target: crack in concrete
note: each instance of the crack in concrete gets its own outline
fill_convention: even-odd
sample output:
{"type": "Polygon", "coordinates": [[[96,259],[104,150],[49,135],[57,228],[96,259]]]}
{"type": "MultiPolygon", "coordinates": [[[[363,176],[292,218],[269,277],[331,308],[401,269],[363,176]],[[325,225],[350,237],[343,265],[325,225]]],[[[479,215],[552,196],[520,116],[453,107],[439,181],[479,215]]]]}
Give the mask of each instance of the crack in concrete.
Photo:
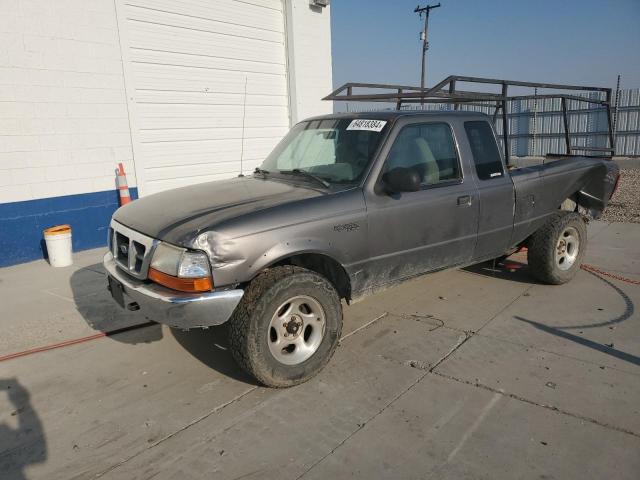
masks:
{"type": "MultiPolygon", "coordinates": [[[[525,403],[543,408],[606,428],[640,438],[640,433],[600,421],[596,419],[571,412],[552,405],[548,405],[531,400],[513,393],[509,393],[481,383],[460,379],[434,370],[451,356],[465,343],[471,338],[476,335],[494,339],[528,347],[541,352],[572,358],[574,358],[554,352],[548,352],[531,345],[518,344],[517,342],[511,342],[487,335],[483,335],[479,333],[482,329],[497,317],[531,289],[535,285],[531,285],[505,306],[486,322],[476,331],[464,331],[464,338],[459,338],[458,342],[442,357],[433,365],[425,365],[423,361],[409,360],[405,362],[401,362],[382,355],[379,357],[407,366],[425,371],[425,375],[420,380],[427,374],[431,373],[440,377],[479,388],[517,400],[525,403]]],[[[442,328],[447,328],[443,323],[442,328]]]]}
{"type": "Polygon", "coordinates": [[[381,354],[379,354],[378,357],[384,360],[397,365],[402,366],[414,368],[428,372],[432,365],[431,363],[426,362],[419,360],[412,360],[400,361],[394,358],[381,354]]]}
{"type": "MultiPolygon", "coordinates": [[[[299,480],[302,478],[314,468],[327,458],[333,454],[343,445],[368,424],[374,420],[412,389],[439,365],[448,358],[466,342],[473,335],[466,331],[463,338],[462,335],[453,347],[444,355],[428,368],[422,368],[418,365],[425,362],[412,361],[407,362],[414,362],[414,365],[409,364],[392,359],[381,355],[380,357],[389,360],[399,363],[403,365],[412,367],[422,371],[415,381],[393,398],[378,411],[364,422],[355,430],[341,441],[332,449],[326,454],[313,463],[310,467],[298,476],[295,480],[299,480]]],[[[432,331],[443,327],[443,324],[435,327],[432,331]]]]}
{"type": "Polygon", "coordinates": [[[427,331],[431,332],[438,329],[443,327],[447,328],[444,321],[430,314],[423,315],[413,314],[402,314],[401,318],[418,321],[424,323],[433,327],[427,331]]]}
{"type": "Polygon", "coordinates": [[[350,332],[349,333],[342,336],[339,340],[339,342],[341,342],[347,338],[367,328],[372,325],[379,320],[380,320],[388,316],[388,312],[385,312],[380,315],[372,320],[350,332]]]}
{"type": "Polygon", "coordinates": [[[432,365],[428,371],[429,373],[431,372],[450,357],[452,355],[465,343],[473,336],[474,336],[474,332],[464,332],[464,337],[462,336],[458,337],[458,341],[447,353],[432,365]]]}
{"type": "Polygon", "coordinates": [[[596,367],[610,369],[627,375],[640,376],[640,373],[636,373],[635,371],[625,370],[618,367],[611,366],[589,360],[558,352],[541,348],[533,344],[522,343],[510,339],[506,339],[492,335],[480,334],[476,334],[480,337],[486,338],[531,349],[539,352],[557,356],[559,357],[577,361],[583,363],[596,367]]]}
{"type": "MultiPolygon", "coordinates": [[[[209,412],[193,420],[180,428],[151,444],[142,450],[96,474],[93,478],[99,478],[116,469],[140,455],[152,449],[200,422],[230,405],[240,400],[258,388],[258,386],[253,386],[230,400],[216,407],[209,412]]],[[[339,341],[341,341],[369,327],[379,320],[387,316],[389,312],[385,312],[351,332],[343,336],[339,341]]],[[[334,451],[342,444],[347,441],[350,437],[362,428],[369,420],[366,421],[355,431],[334,448],[334,451]]],[[[373,418],[383,411],[389,404],[381,409],[373,418]]],[[[420,378],[424,377],[423,374],[420,378]]]]}
{"type": "MultiPolygon", "coordinates": [[[[447,351],[447,353],[440,358],[434,363],[430,363],[419,360],[410,359],[405,361],[400,361],[382,354],[378,355],[379,358],[399,365],[406,366],[430,373],[448,358],[452,355],[469,339],[473,336],[473,332],[463,332],[464,334],[459,337],[457,342],[447,351]]],[[[441,327],[437,327],[433,330],[440,328],[447,328],[443,326],[441,327]]]]}
{"type": "Polygon", "coordinates": [[[93,478],[99,478],[112,471],[120,467],[131,460],[144,453],[152,449],[200,422],[212,415],[219,412],[230,405],[240,400],[260,387],[256,386],[253,386],[228,401],[217,406],[212,410],[188,423],[182,427],[167,435],[121,461],[96,474],[93,478]]]}
{"type": "MultiPolygon", "coordinates": [[[[299,480],[327,458],[332,455],[362,429],[407,393],[435,369],[445,361],[472,337],[478,332],[472,331],[464,331],[454,346],[450,348],[448,352],[427,368],[424,362],[412,360],[406,362],[400,362],[387,356],[379,355],[384,359],[423,371],[416,380],[404,390],[394,397],[381,409],[369,418],[355,430],[341,441],[332,449],[326,454],[320,458],[295,479],[299,480]]],[[[480,330],[499,315],[517,300],[527,291],[532,287],[529,287],[510,302],[481,326],[480,330]]],[[[387,316],[388,312],[385,313],[357,329],[341,339],[341,340],[369,326],[379,319],[387,316]]],[[[429,332],[442,328],[446,328],[443,321],[440,320],[441,324],[435,326],[429,332]]],[[[400,314],[399,317],[410,318],[409,316],[400,314]]],[[[394,314],[390,315],[399,316],[394,314]]]]}
{"type": "Polygon", "coordinates": [[[41,291],[52,296],[63,300],[70,303],[75,304],[75,303],[74,299],[63,295],[58,294],[50,290],[43,290],[41,291]]]}
{"type": "Polygon", "coordinates": [[[593,418],[571,412],[552,405],[537,402],[519,395],[495,388],[485,384],[462,379],[439,372],[432,371],[430,373],[446,379],[478,388],[523,402],[535,406],[560,413],[560,414],[584,421],[609,429],[636,437],[640,439],[640,433],[603,422],[593,418]]]}
{"type": "MultiPolygon", "coordinates": [[[[212,415],[220,411],[230,405],[240,400],[258,388],[258,386],[254,386],[228,401],[216,407],[209,412],[193,420],[180,428],[151,444],[142,450],[98,473],[93,478],[99,478],[116,469],[140,455],[152,449],[212,415]]],[[[369,327],[379,320],[387,316],[389,312],[384,313],[340,338],[341,341],[369,327]]],[[[340,445],[346,441],[354,434],[364,426],[368,422],[365,422],[355,431],[340,443],[340,445]]]]}
{"type": "Polygon", "coordinates": [[[426,376],[429,374],[429,371],[423,371],[411,384],[388,402],[377,412],[368,418],[365,422],[358,424],[358,428],[356,429],[341,441],[332,449],[328,453],[321,457],[295,479],[299,480],[327,458],[333,454],[356,434],[364,428],[368,424],[374,420],[392,405],[406,394],[426,376]]]}
{"type": "MultiPolygon", "coordinates": [[[[553,411],[606,428],[640,438],[640,433],[600,421],[596,419],[571,412],[552,405],[542,404],[518,395],[500,390],[478,382],[472,382],[464,380],[435,371],[435,369],[452,355],[467,341],[474,335],[485,336],[479,333],[482,329],[502,313],[532,288],[535,285],[532,285],[522,292],[480,327],[477,331],[465,332],[465,337],[452,347],[448,353],[432,366],[428,369],[427,373],[431,373],[440,377],[484,389],[488,391],[510,397],[516,400],[553,411]]],[[[563,356],[554,352],[549,352],[539,349],[534,346],[523,345],[539,351],[556,355],[563,356]]],[[[411,361],[404,364],[413,368],[420,368],[418,364],[411,361]]],[[[486,337],[501,341],[503,340],[493,337],[487,335],[486,337]]]]}
{"type": "Polygon", "coordinates": [[[102,270],[101,267],[93,268],[90,266],[86,267],[85,268],[89,271],[91,271],[98,274],[102,276],[106,276],[106,273],[103,268],[102,270]]]}
{"type": "MultiPolygon", "coordinates": [[[[347,442],[367,424],[374,420],[388,408],[401,398],[431,373],[446,378],[444,375],[434,371],[439,366],[454,354],[471,338],[512,305],[534,286],[533,284],[520,293],[490,318],[476,331],[463,331],[456,344],[451,347],[448,352],[439,359],[433,364],[427,367],[424,362],[413,360],[402,362],[383,355],[379,355],[383,359],[421,370],[422,374],[410,385],[386,404],[383,408],[373,415],[326,454],[320,458],[295,479],[299,480],[327,458],[332,455],[347,442]]],[[[350,333],[349,336],[367,327],[379,319],[389,315],[386,311],[384,314],[350,333]]],[[[429,332],[442,328],[447,328],[455,330],[445,326],[443,320],[441,325],[435,325],[429,332]]],[[[505,393],[497,390],[495,392],[505,395],[505,393]]],[[[399,317],[410,318],[406,314],[399,317]]],[[[523,400],[528,403],[536,403],[523,399],[523,400]]],[[[589,421],[593,420],[585,417],[584,420],[589,421]]],[[[390,315],[399,316],[395,314],[391,313],[390,315]]]]}
{"type": "MultiPolygon", "coordinates": [[[[486,326],[512,305],[535,285],[531,285],[523,291],[490,318],[477,331],[463,331],[457,342],[440,358],[433,364],[428,363],[417,360],[409,360],[404,363],[380,354],[381,358],[412,368],[418,369],[422,372],[410,385],[395,396],[379,410],[362,423],[327,453],[312,464],[295,479],[299,480],[327,458],[331,456],[369,423],[377,418],[424,379],[430,373],[446,379],[479,388],[529,404],[543,408],[606,428],[640,438],[640,434],[629,430],[602,422],[595,419],[570,412],[551,405],[542,404],[515,394],[505,392],[483,384],[468,381],[434,371],[439,366],[454,354],[471,338],[477,334],[486,326]]],[[[259,387],[254,386],[234,398],[150,445],[143,450],[97,474],[96,479],[126,463],[141,454],[157,446],[244,397],[259,387]]],[[[397,315],[384,312],[384,313],[340,338],[340,342],[353,335],[366,329],[378,321],[390,315],[417,320],[430,324],[426,319],[434,319],[440,323],[432,327],[429,332],[442,328],[460,332],[461,330],[446,326],[443,321],[429,315],[397,315]]]]}
{"type": "Polygon", "coordinates": [[[535,285],[531,285],[521,292],[511,301],[501,309],[497,312],[480,327],[480,328],[473,332],[474,334],[478,333],[496,318],[510,307],[517,301],[530,291],[535,285]]]}

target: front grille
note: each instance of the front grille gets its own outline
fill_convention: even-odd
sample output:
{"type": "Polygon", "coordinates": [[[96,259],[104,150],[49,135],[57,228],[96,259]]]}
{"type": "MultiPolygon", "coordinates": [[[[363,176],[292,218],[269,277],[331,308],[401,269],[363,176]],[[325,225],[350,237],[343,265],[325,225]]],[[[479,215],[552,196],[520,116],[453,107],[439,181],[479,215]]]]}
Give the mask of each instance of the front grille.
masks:
{"type": "Polygon", "coordinates": [[[153,250],[157,242],[154,239],[122,225],[117,222],[112,220],[110,227],[110,239],[109,246],[117,265],[131,275],[139,279],[146,279],[153,250]]]}

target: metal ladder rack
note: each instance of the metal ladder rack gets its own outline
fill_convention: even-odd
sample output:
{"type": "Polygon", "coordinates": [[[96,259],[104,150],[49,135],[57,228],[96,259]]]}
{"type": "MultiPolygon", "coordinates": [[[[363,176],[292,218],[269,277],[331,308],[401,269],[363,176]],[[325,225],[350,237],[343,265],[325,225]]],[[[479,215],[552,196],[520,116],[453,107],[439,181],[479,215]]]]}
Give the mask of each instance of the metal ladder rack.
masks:
{"type": "Polygon", "coordinates": [[[501,111],[504,151],[506,164],[509,165],[510,154],[509,127],[507,116],[507,102],[514,100],[560,98],[561,102],[564,128],[566,155],[571,155],[576,151],[595,152],[612,158],[615,154],[615,144],[611,105],[612,97],[612,89],[608,88],[508,80],[451,75],[432,87],[420,87],[401,85],[365,83],[346,83],[327,95],[323,100],[358,102],[375,102],[396,103],[396,109],[400,110],[403,104],[420,103],[452,103],[456,111],[461,104],[486,107],[494,106],[493,120],[495,124],[498,115],[501,111]],[[566,103],[570,100],[600,105],[605,108],[607,117],[609,147],[572,146],[566,103]],[[487,84],[501,87],[501,93],[462,90],[457,88],[458,83],[487,84]],[[561,90],[565,92],[537,93],[533,95],[508,95],[508,87],[528,87],[543,90],[561,90]],[[566,92],[566,91],[577,91],[587,93],[605,93],[605,100],[597,99],[566,92]],[[365,93],[354,93],[354,90],[365,90],[365,93]]]}

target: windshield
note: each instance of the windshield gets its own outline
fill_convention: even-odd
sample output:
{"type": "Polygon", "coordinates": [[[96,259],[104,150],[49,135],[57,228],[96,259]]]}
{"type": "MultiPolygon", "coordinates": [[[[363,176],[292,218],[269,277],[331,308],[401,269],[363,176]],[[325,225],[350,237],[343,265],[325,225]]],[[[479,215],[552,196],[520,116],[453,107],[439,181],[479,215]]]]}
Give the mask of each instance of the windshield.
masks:
{"type": "Polygon", "coordinates": [[[359,180],[370,162],[384,133],[387,122],[380,120],[346,118],[348,119],[330,119],[302,122],[294,126],[259,168],[267,172],[306,172],[330,183],[351,183],[359,180]]]}

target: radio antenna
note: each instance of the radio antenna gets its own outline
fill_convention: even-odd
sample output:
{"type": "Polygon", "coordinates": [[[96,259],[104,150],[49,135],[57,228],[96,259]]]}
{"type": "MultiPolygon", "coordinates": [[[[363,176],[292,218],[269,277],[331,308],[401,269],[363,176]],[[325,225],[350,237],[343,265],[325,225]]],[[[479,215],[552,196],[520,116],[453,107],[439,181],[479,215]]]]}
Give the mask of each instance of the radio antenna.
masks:
{"type": "Polygon", "coordinates": [[[242,124],[241,141],[240,164],[240,172],[239,177],[243,177],[243,158],[244,148],[245,126],[246,107],[247,89],[247,76],[245,76],[244,90],[243,105],[242,124]]]}

